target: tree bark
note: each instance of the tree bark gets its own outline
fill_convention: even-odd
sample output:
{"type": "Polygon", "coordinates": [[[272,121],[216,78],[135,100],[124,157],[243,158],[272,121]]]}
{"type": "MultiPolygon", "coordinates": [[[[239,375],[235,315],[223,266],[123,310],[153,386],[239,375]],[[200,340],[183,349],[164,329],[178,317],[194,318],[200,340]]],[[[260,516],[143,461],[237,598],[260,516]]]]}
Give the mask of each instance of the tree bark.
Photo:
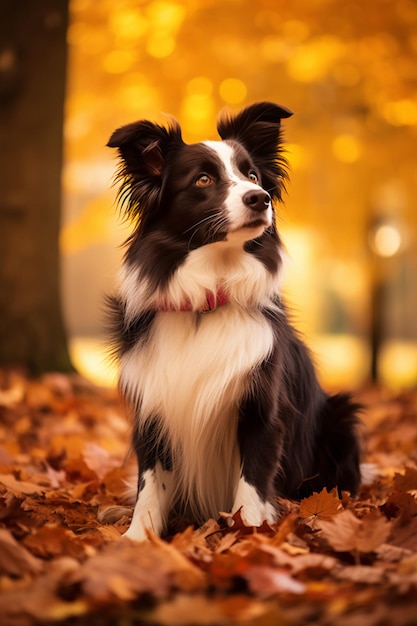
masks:
{"type": "Polygon", "coordinates": [[[61,181],[66,63],[66,35],[68,20],[68,0],[1,0],[0,7],[0,268],[0,365],[13,365],[26,366],[33,374],[51,370],[71,370],[61,309],[59,239],[61,196],[61,181]]]}

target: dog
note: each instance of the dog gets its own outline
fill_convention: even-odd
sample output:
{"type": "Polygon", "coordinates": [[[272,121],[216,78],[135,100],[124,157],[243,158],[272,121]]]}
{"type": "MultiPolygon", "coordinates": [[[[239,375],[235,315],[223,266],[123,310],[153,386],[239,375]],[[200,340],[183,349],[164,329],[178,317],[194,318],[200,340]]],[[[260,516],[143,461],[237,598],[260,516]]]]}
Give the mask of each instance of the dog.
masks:
{"type": "Polygon", "coordinates": [[[280,291],[284,254],[275,216],[288,176],[283,149],[282,120],[293,115],[289,109],[267,101],[246,107],[236,115],[221,115],[217,128],[221,140],[189,144],[183,142],[180,125],[173,119],[165,126],[143,120],[118,128],[112,135],[107,145],[118,150],[120,167],[116,175],[120,208],[133,224],[122,265],[118,292],[110,301],[113,338],[120,368],[119,389],[134,413],[132,443],[138,462],[137,498],[127,538],[145,540],[149,530],[162,534],[173,511],[199,524],[224,512],[240,513],[245,524],[256,527],[265,522],[272,524],[279,518],[278,498],[299,500],[326,487],[356,493],[360,485],[358,407],[348,394],[329,395],[320,387],[309,352],[292,325],[280,291]]]}

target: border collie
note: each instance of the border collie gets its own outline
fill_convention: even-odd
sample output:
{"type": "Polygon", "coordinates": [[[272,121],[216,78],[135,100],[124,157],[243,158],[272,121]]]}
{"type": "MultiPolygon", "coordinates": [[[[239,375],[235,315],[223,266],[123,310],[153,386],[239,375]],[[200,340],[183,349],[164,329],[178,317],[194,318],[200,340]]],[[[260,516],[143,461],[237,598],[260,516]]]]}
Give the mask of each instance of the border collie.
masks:
{"type": "Polygon", "coordinates": [[[118,149],[121,165],[116,179],[120,182],[119,203],[133,223],[121,272],[118,295],[111,298],[111,317],[120,369],[119,389],[134,413],[133,447],[138,459],[137,501],[127,536],[138,541],[147,537],[147,529],[162,534],[171,512],[179,513],[198,524],[224,511],[239,512],[249,527],[277,521],[278,514],[277,497],[300,499],[324,487],[357,492],[360,481],[357,407],[346,394],[328,396],[319,386],[309,353],[291,325],[281,295],[283,248],[274,216],[287,176],[282,149],[281,120],[293,114],[286,108],[266,101],[247,107],[235,116],[222,116],[217,126],[221,141],[186,144],[175,120],[166,127],[142,120],[117,129],[107,145],[118,149]]]}

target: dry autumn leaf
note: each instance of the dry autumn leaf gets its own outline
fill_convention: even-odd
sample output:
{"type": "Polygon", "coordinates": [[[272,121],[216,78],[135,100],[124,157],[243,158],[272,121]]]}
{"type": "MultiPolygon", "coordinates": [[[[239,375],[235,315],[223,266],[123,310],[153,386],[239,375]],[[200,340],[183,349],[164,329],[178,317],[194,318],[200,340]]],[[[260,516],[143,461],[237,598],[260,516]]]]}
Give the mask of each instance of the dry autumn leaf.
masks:
{"type": "Polygon", "coordinates": [[[301,501],[299,513],[302,518],[316,517],[320,519],[325,519],[333,517],[341,508],[341,502],[337,494],[337,490],[333,489],[332,491],[328,492],[326,488],[325,488],[319,493],[313,493],[310,497],[306,498],[301,501]]]}
{"type": "Polygon", "coordinates": [[[416,551],[417,547],[417,515],[406,523],[402,523],[401,518],[393,523],[393,530],[391,542],[393,545],[407,549],[416,551]]]}
{"type": "Polygon", "coordinates": [[[64,557],[49,563],[49,567],[31,582],[27,577],[14,586],[10,585],[5,592],[0,595],[0,623],[4,626],[28,626],[51,623],[55,620],[64,619],[84,614],[88,611],[88,603],[83,597],[72,601],[65,601],[57,594],[57,589],[61,582],[66,580],[77,570],[79,566],[77,561],[68,557],[64,557]]]}
{"type": "Polygon", "coordinates": [[[120,466],[120,460],[111,456],[110,453],[101,446],[93,442],[87,442],[83,451],[83,458],[88,468],[94,472],[101,481],[106,473],[120,466]]]}
{"type": "Polygon", "coordinates": [[[8,475],[2,474],[0,477],[0,484],[4,486],[11,492],[17,495],[23,494],[26,495],[37,494],[41,494],[46,491],[46,487],[31,482],[18,480],[12,475],[8,475]]]}
{"type": "Polygon", "coordinates": [[[417,468],[409,466],[406,466],[404,474],[397,473],[394,477],[394,486],[396,490],[403,491],[417,491],[417,468]]]}
{"type": "Polygon", "coordinates": [[[181,626],[193,624],[193,626],[212,626],[216,624],[225,624],[225,617],[217,603],[210,599],[200,595],[188,595],[182,594],[169,601],[161,603],[155,610],[155,623],[167,626],[181,626]]]}
{"type": "Polygon", "coordinates": [[[377,511],[373,511],[365,515],[362,519],[358,519],[350,510],[345,510],[337,515],[330,521],[320,521],[321,536],[338,552],[355,551],[362,553],[367,553],[373,551],[386,541],[391,531],[391,523],[377,511]]]}
{"type": "Polygon", "coordinates": [[[180,587],[186,591],[192,591],[204,587],[205,583],[205,578],[202,571],[193,565],[175,546],[164,541],[154,534],[149,532],[149,539],[153,546],[158,549],[158,553],[164,556],[167,562],[175,573],[175,576],[180,587]]]}
{"type": "Polygon", "coordinates": [[[62,527],[57,524],[44,524],[46,525],[32,531],[24,540],[24,544],[26,548],[30,549],[32,553],[41,558],[48,558],[66,555],[81,559],[85,556],[87,547],[85,542],[71,531],[62,527]]]}
{"type": "Polygon", "coordinates": [[[357,540],[357,544],[356,549],[360,552],[364,553],[371,552],[382,545],[388,538],[391,532],[391,524],[378,510],[374,510],[364,516],[361,520],[361,525],[357,540]]]}
{"type": "Polygon", "coordinates": [[[265,598],[280,592],[284,592],[298,595],[304,593],[306,589],[305,585],[292,577],[286,570],[271,567],[269,566],[255,565],[246,571],[243,577],[247,580],[250,590],[261,598],[265,598]]]}
{"type": "Polygon", "coordinates": [[[123,599],[144,593],[150,593],[161,597],[167,594],[171,585],[171,569],[164,559],[148,544],[141,545],[123,541],[108,544],[86,561],[67,582],[71,585],[81,585],[84,595],[95,602],[110,602],[114,599],[124,600],[123,599]]]}
{"type": "Polygon", "coordinates": [[[33,574],[43,571],[43,563],[32,555],[25,547],[19,544],[8,530],[0,529],[0,573],[13,576],[21,576],[27,573],[33,574]]]}
{"type": "Polygon", "coordinates": [[[382,567],[359,565],[354,566],[347,566],[339,569],[336,575],[339,579],[351,581],[368,585],[375,584],[380,584],[383,580],[385,575],[385,571],[382,567]]]}

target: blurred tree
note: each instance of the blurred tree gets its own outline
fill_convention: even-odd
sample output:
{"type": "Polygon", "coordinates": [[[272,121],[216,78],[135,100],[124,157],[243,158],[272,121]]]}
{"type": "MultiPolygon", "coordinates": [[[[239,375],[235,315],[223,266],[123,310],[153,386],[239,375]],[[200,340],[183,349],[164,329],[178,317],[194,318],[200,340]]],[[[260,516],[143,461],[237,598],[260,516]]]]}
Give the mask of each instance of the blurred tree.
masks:
{"type": "Polygon", "coordinates": [[[71,365],[68,353],[60,303],[60,271],[58,240],[60,219],[63,118],[66,69],[66,36],[68,17],[68,0],[1,0],[0,7],[0,248],[0,365],[23,365],[36,374],[50,369],[69,370],[71,365]]]}

